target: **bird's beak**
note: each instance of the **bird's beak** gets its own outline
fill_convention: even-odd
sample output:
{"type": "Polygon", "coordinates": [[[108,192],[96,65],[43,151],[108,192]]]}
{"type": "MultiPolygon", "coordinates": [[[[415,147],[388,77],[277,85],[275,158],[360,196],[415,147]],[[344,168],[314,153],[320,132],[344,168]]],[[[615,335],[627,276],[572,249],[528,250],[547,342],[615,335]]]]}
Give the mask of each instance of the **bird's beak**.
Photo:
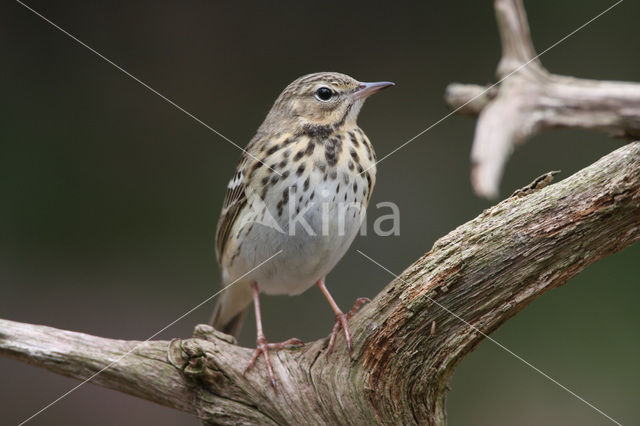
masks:
{"type": "Polygon", "coordinates": [[[353,94],[355,99],[363,99],[371,95],[376,93],[385,88],[396,85],[392,82],[381,81],[383,82],[366,82],[360,83],[357,89],[353,94]]]}

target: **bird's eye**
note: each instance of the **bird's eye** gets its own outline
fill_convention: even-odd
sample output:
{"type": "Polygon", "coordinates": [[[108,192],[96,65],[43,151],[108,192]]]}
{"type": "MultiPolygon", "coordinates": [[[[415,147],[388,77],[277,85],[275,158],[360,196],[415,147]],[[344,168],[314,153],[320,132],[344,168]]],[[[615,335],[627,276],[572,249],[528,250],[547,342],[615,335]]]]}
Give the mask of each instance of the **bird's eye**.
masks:
{"type": "Polygon", "coordinates": [[[330,100],[333,95],[333,92],[327,87],[320,87],[320,88],[316,90],[315,94],[316,98],[322,101],[326,101],[330,100]]]}

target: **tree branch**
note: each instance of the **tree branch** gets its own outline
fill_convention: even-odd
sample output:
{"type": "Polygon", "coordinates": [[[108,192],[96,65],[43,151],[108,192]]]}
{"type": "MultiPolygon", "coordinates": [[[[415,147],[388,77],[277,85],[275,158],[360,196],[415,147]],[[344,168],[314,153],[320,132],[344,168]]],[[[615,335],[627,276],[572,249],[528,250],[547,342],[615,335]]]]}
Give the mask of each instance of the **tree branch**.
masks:
{"type": "Polygon", "coordinates": [[[0,319],[0,353],[30,364],[43,367],[56,373],[81,380],[85,380],[99,371],[105,370],[90,381],[93,383],[174,408],[191,412],[193,408],[193,402],[188,397],[188,389],[181,374],[167,360],[167,342],[160,341],[148,342],[127,341],[110,339],[38,325],[26,324],[0,319]],[[122,357],[130,351],[129,355],[122,357]]]}
{"type": "MultiPolygon", "coordinates": [[[[197,415],[207,424],[298,424],[302,418],[306,423],[367,424],[381,423],[442,424],[446,422],[445,403],[447,384],[456,366],[492,331],[546,291],[563,284],[592,263],[640,240],[640,143],[636,142],[621,148],[560,183],[541,188],[530,187],[496,205],[437,241],[431,250],[394,280],[350,321],[355,349],[352,360],[341,346],[325,358],[326,339],[315,341],[303,348],[273,353],[272,359],[279,381],[279,393],[274,392],[260,367],[243,376],[243,371],[252,351],[235,345],[233,339],[201,324],[192,339],[144,342],[114,340],[0,319],[0,353],[82,380],[118,361],[90,381],[197,415]]],[[[345,346],[340,337],[336,345],[345,346]]]]}
{"type": "Polygon", "coordinates": [[[631,139],[640,137],[640,84],[621,82],[588,80],[551,74],[545,69],[537,58],[531,39],[525,11],[521,0],[495,0],[495,11],[502,44],[502,56],[497,69],[499,84],[490,88],[472,85],[450,84],[445,92],[445,101],[453,108],[464,114],[479,115],[471,154],[472,164],[472,184],[477,194],[484,197],[495,198],[505,162],[515,147],[529,138],[546,129],[560,127],[572,127],[611,133],[615,136],[631,139]]]}

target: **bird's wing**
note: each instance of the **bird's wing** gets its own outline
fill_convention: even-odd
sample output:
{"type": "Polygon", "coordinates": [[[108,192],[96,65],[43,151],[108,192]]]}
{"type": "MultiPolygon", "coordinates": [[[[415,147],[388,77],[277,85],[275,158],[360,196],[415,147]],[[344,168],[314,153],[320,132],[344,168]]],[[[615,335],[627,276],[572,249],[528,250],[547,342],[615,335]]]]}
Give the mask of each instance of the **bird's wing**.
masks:
{"type": "Polygon", "coordinates": [[[245,167],[247,163],[246,159],[243,159],[238,166],[235,174],[228,184],[220,218],[218,224],[216,235],[216,252],[218,261],[221,262],[225,247],[230,235],[229,235],[239,213],[246,204],[247,200],[246,196],[247,180],[245,173],[245,167]]]}
{"type": "Polygon", "coordinates": [[[231,231],[239,215],[247,204],[247,189],[254,190],[265,185],[265,181],[271,172],[275,172],[275,163],[268,166],[265,162],[267,157],[280,148],[284,148],[296,141],[291,133],[279,133],[275,135],[259,133],[248,143],[235,174],[228,185],[216,234],[216,248],[217,258],[220,264],[230,236],[231,231]]]}

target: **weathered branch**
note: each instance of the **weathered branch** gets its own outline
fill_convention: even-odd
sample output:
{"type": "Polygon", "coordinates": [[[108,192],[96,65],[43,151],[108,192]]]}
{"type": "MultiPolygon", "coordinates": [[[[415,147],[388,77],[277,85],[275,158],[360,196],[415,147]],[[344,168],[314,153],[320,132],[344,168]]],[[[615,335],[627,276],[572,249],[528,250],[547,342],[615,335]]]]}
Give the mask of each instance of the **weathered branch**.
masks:
{"type": "MultiPolygon", "coordinates": [[[[356,351],[351,360],[341,346],[328,359],[325,355],[326,340],[313,341],[304,348],[274,353],[272,359],[279,381],[279,392],[275,394],[261,368],[255,368],[245,377],[242,373],[252,350],[236,346],[231,338],[199,325],[193,339],[139,343],[108,339],[5,320],[0,321],[0,353],[82,380],[118,361],[90,381],[197,415],[207,424],[299,424],[303,418],[306,424],[442,424],[446,421],[445,406],[447,384],[456,366],[485,336],[545,292],[564,283],[592,263],[640,240],[640,143],[636,142],[619,149],[562,182],[540,189],[530,188],[496,205],[436,242],[432,249],[393,281],[350,321],[356,351]]],[[[336,345],[344,346],[341,337],[336,345]]]]}
{"type": "Polygon", "coordinates": [[[104,369],[104,371],[91,380],[93,383],[185,411],[192,411],[194,405],[187,386],[181,374],[167,360],[167,342],[158,341],[148,342],[127,341],[110,339],[38,325],[26,324],[0,319],[0,353],[4,354],[28,363],[46,368],[56,373],[83,380],[104,369]],[[122,356],[131,351],[128,356],[122,356]]]}
{"type": "Polygon", "coordinates": [[[572,127],[607,132],[615,136],[632,139],[640,136],[640,84],[621,82],[588,80],[551,74],[545,69],[537,58],[531,39],[522,0],[495,0],[496,16],[502,44],[502,57],[497,69],[497,74],[500,84],[488,90],[481,86],[454,84],[448,85],[444,99],[454,109],[460,108],[461,113],[479,115],[472,150],[472,183],[477,194],[486,197],[497,197],[500,178],[505,162],[515,146],[545,129],[557,127],[572,127]]]}

